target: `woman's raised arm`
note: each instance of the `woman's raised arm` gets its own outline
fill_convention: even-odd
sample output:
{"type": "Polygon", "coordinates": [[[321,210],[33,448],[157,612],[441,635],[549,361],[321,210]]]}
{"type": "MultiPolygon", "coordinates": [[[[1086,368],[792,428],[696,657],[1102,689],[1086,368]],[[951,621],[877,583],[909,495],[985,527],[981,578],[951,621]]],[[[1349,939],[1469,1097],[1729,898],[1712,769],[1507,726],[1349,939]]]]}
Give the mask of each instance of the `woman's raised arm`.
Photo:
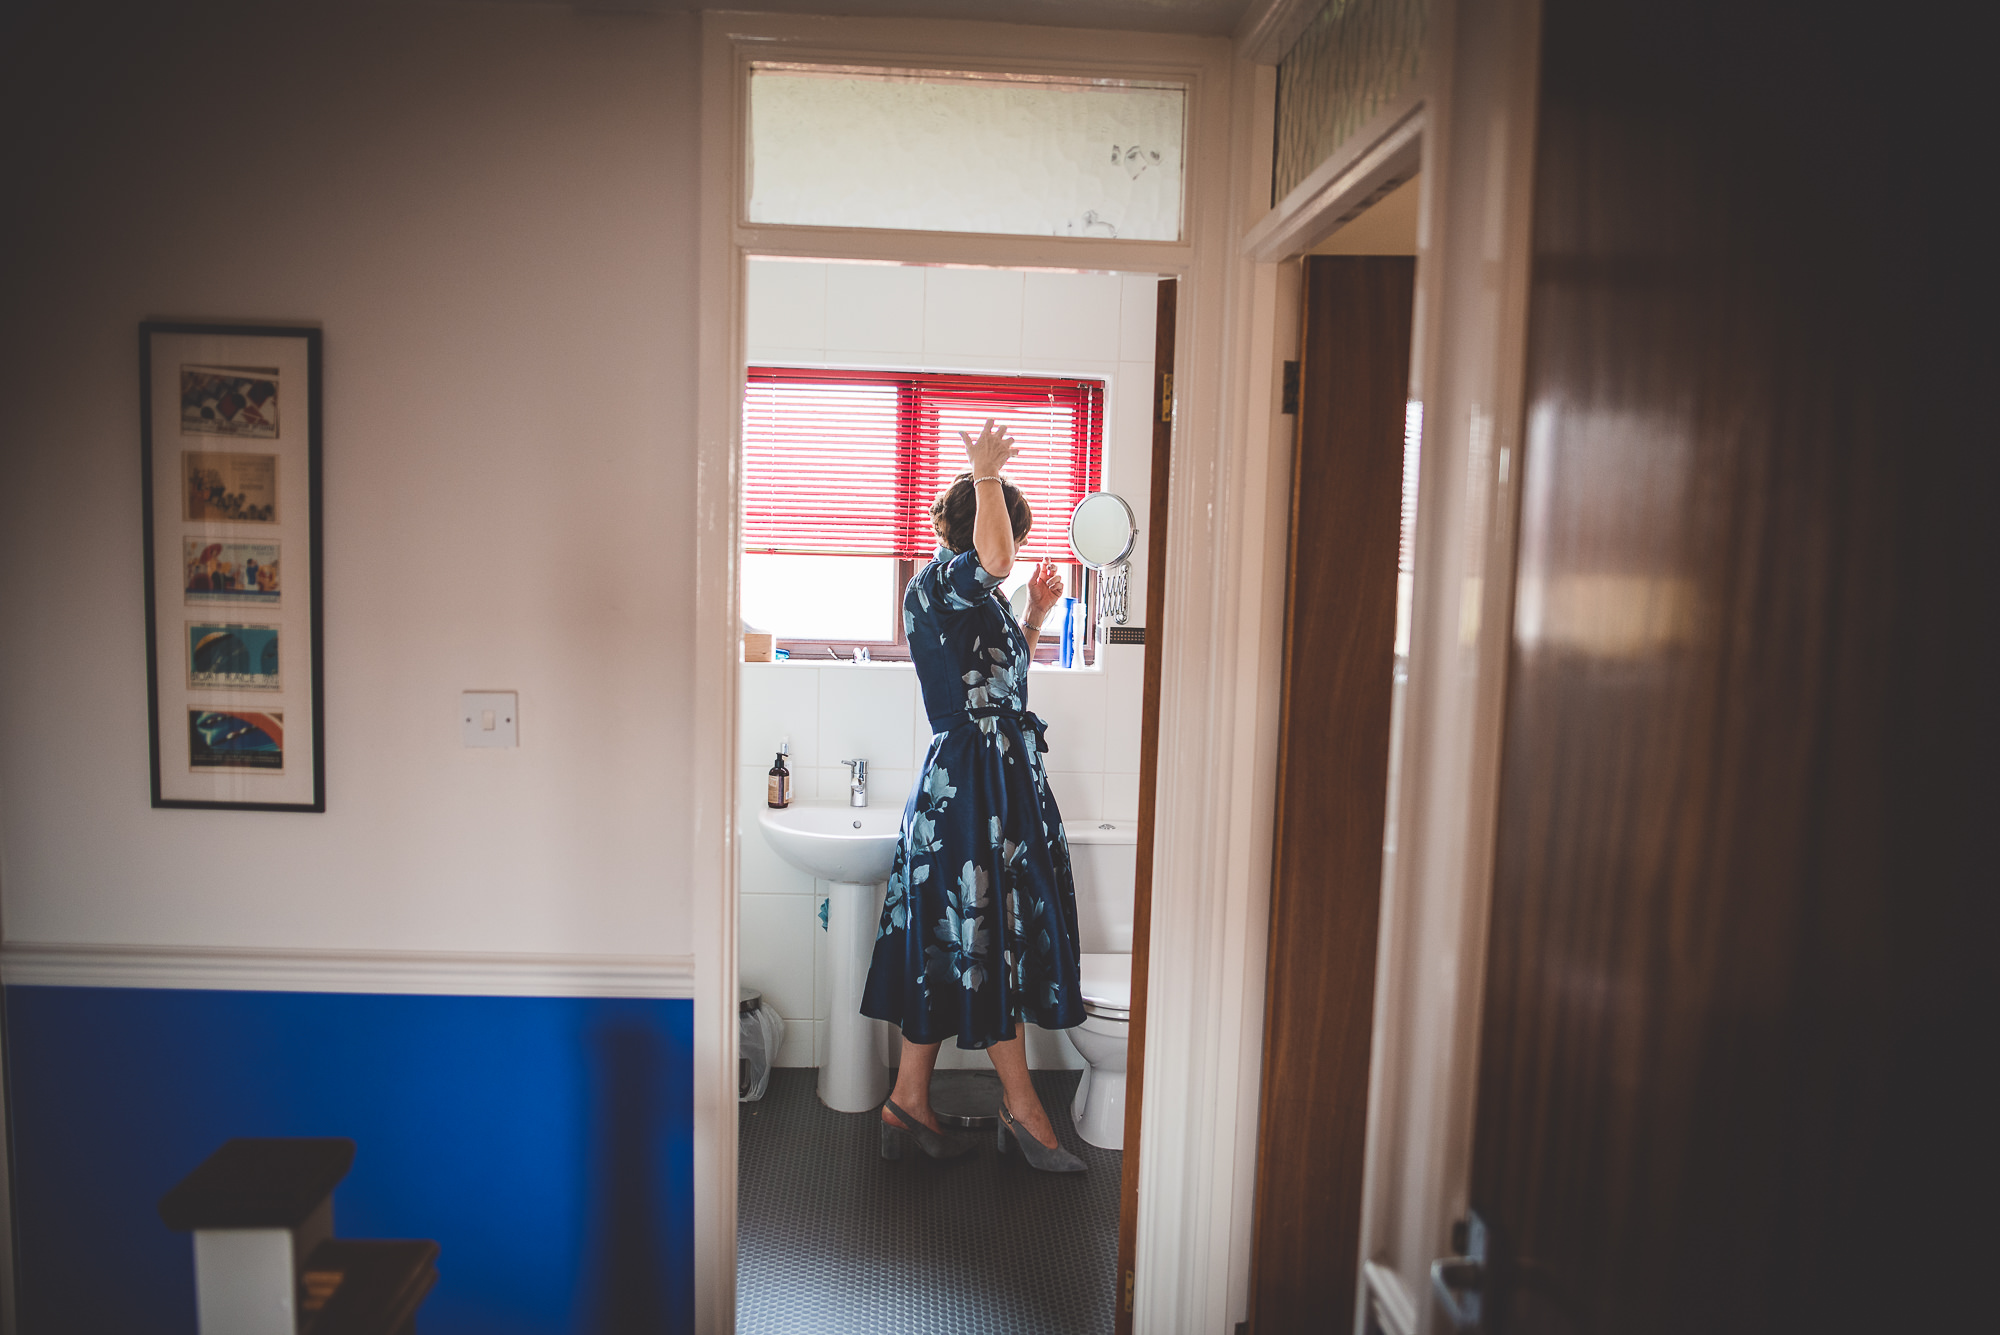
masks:
{"type": "Polygon", "coordinates": [[[977,440],[960,431],[974,480],[977,501],[974,524],[974,545],[982,567],[995,578],[1004,578],[1012,573],[1015,551],[1012,524],[1000,478],[1001,471],[1018,452],[1018,447],[1007,435],[1005,427],[995,428],[993,419],[988,419],[977,440]]]}

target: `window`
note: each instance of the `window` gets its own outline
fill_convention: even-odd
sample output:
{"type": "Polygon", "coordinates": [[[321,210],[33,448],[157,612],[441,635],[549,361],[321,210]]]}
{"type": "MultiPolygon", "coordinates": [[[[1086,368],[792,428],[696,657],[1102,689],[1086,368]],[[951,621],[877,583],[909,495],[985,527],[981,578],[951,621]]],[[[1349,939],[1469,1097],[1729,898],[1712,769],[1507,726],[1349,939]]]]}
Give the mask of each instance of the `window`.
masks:
{"type": "MultiPolygon", "coordinates": [[[[1027,563],[1048,558],[1064,564],[1068,592],[1081,597],[1084,574],[1067,545],[1067,519],[1079,499],[1101,485],[1104,383],[1096,380],[1002,375],[985,376],[752,367],[745,388],[743,616],[748,624],[773,631],[793,653],[843,652],[864,644],[875,657],[905,658],[899,600],[909,577],[937,548],[929,505],[964,467],[960,432],[976,434],[990,417],[1006,425],[1022,449],[1007,471],[1037,516],[1008,589],[1021,579],[1027,563]]],[[[1053,659],[1057,646],[1046,640],[1037,660],[1053,659]]]]}
{"type": "Polygon", "coordinates": [[[750,70],[747,220],[763,223],[1172,241],[1180,238],[1187,89],[1176,84],[1012,73],[820,66],[760,61],[750,70]]]}

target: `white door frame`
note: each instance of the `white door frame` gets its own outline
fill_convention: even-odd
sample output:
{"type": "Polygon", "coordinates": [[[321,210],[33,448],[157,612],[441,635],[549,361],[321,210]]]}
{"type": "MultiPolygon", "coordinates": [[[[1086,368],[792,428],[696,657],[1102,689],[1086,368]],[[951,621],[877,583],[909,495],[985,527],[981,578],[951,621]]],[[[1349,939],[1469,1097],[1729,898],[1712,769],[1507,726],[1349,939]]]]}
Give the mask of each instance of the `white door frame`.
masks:
{"type": "MultiPolygon", "coordinates": [[[[1233,1199],[1243,1064],[1238,1044],[1247,1005],[1261,1028],[1261,988],[1243,988],[1243,932],[1219,931],[1266,888],[1248,874],[1257,856],[1257,833],[1237,795],[1257,782],[1232,724],[1238,702],[1239,462],[1225,446],[1234,206],[1250,168],[1235,154],[1229,44],[1213,39],[946,21],[896,21],[708,13],[703,23],[698,387],[694,764],[695,1118],[696,1330],[716,1335],[734,1330],[737,1155],[736,1048],[737,918],[735,776],[738,665],[739,415],[745,362],[744,283],[747,256],[781,255],[1161,273],[1181,279],[1173,445],[1154,885],[1135,1316],[1140,1330],[1212,1335],[1223,1323],[1234,1220],[1210,1204],[1233,1199]],[[743,222],[747,63],[782,52],[784,60],[1026,71],[1172,80],[1189,85],[1185,240],[1170,243],[754,226],[743,222]]],[[[1268,868],[1268,819],[1261,853],[1268,868]]]]}
{"type": "Polygon", "coordinates": [[[1507,668],[1511,638],[1532,242],[1533,156],[1539,95],[1540,0],[1438,0],[1432,7],[1427,121],[1413,393],[1425,403],[1410,668],[1405,704],[1395,853],[1387,866],[1380,928],[1361,1253],[1365,1289],[1390,1335],[1448,1329],[1429,1294],[1429,1264],[1449,1252],[1451,1227],[1467,1208],[1507,668]]]}
{"type": "MultiPolygon", "coordinates": [[[[1422,79],[1389,104],[1274,208],[1250,216],[1240,244],[1239,309],[1247,331],[1244,383],[1269,388],[1298,340],[1298,258],[1417,168],[1422,175],[1410,396],[1424,405],[1411,653],[1400,731],[1400,776],[1391,800],[1396,844],[1385,856],[1375,998],[1356,1331],[1364,1328],[1368,1302],[1391,1335],[1434,1330],[1427,1268],[1447,1250],[1451,1224],[1466,1211],[1477,1072],[1479,1024],[1512,594],[1524,375],[1540,0],[1434,0],[1422,79]]],[[[1259,432],[1248,422],[1245,447],[1270,453],[1267,474],[1281,499],[1288,476],[1289,424],[1259,432]]],[[[1240,1115],[1248,1124],[1236,1171],[1245,1214],[1255,1161],[1256,1082],[1240,1115]]],[[[1281,613],[1259,626],[1260,648],[1271,664],[1282,639],[1281,613]]],[[[1270,0],[1263,25],[1275,31],[1297,23],[1289,0],[1270,0]]],[[[1278,524],[1265,559],[1281,572],[1265,591],[1282,589],[1284,531],[1278,524]]],[[[1283,54],[1275,42],[1244,46],[1266,61],[1283,54]]],[[[1243,1032],[1244,1045],[1261,1044],[1261,1006],[1256,1030],[1243,1032]]]]}

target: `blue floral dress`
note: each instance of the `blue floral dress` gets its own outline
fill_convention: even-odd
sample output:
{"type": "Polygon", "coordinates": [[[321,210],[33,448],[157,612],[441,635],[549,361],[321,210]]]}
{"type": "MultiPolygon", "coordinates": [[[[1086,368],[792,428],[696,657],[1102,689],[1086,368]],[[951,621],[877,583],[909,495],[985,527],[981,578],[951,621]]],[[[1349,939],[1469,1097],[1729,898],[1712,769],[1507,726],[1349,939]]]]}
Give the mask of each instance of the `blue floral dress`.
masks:
{"type": "Polygon", "coordinates": [[[929,1044],[955,1035],[960,1048],[979,1049],[1014,1037],[1023,1018],[1047,1029],[1082,1023],[1074,887],[1067,841],[1043,763],[1045,725],[1025,708],[1029,649],[1023,631],[975,553],[940,549],[906,586],[903,621],[934,734],[906,810],[860,1012],[898,1025],[910,1041],[929,1044]]]}

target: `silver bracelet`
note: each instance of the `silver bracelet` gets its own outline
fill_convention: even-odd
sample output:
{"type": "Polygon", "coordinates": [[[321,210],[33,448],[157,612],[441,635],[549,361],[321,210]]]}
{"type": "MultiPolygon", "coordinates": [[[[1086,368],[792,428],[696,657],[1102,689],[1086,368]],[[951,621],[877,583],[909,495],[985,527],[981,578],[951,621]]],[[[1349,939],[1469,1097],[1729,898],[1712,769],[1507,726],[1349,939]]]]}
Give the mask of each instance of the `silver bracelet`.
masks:
{"type": "Polygon", "coordinates": [[[1002,479],[998,474],[984,477],[975,477],[972,479],[975,484],[988,481],[1000,482],[1002,479]]]}

